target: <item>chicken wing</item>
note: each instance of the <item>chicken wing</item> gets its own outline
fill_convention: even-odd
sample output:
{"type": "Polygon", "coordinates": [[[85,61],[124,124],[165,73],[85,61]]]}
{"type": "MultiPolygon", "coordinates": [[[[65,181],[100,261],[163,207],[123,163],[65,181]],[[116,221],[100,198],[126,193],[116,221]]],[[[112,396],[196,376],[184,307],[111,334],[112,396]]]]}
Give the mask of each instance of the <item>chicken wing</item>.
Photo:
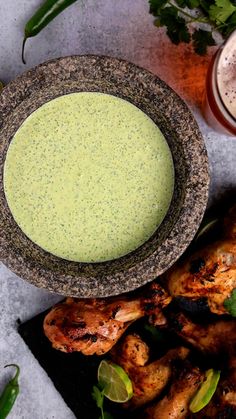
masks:
{"type": "Polygon", "coordinates": [[[90,299],[84,300],[72,298],[68,298],[63,302],[55,306],[46,316],[44,320],[44,330],[45,334],[51,342],[53,347],[64,352],[68,352],[79,351],[86,355],[101,355],[109,351],[133,321],[147,315],[155,318],[154,324],[162,324],[165,320],[162,314],[162,308],[169,304],[171,297],[156,283],[151,283],[146,289],[139,297],[121,296],[115,298],[103,299],[90,299]]]}
{"type": "Polygon", "coordinates": [[[234,412],[235,417],[236,419],[236,354],[230,359],[229,364],[229,371],[228,375],[225,380],[223,380],[219,388],[220,396],[220,397],[222,401],[226,405],[231,406],[232,411],[234,412]]]}
{"type": "Polygon", "coordinates": [[[236,204],[228,213],[224,221],[224,238],[214,243],[208,245],[182,260],[181,262],[176,264],[166,275],[169,293],[175,297],[183,297],[195,300],[202,299],[206,299],[209,307],[212,312],[218,314],[225,314],[227,312],[224,306],[224,301],[229,298],[232,292],[236,287],[236,204]]]}
{"type": "Polygon", "coordinates": [[[196,414],[189,415],[189,419],[236,419],[236,357],[234,357],[229,360],[229,366],[228,373],[226,377],[220,380],[217,390],[215,394],[210,402],[206,407],[196,414]]]}
{"type": "Polygon", "coordinates": [[[134,395],[130,401],[124,405],[127,408],[135,409],[155,399],[163,390],[166,386],[172,374],[172,365],[175,360],[183,360],[188,356],[189,352],[188,348],[181,347],[169,350],[163,357],[153,362],[148,364],[149,354],[149,348],[141,339],[138,335],[132,334],[134,335],[127,335],[121,343],[112,350],[112,360],[116,363],[123,367],[129,376],[133,384],[134,395]]]}
{"type": "Polygon", "coordinates": [[[201,383],[203,379],[203,375],[198,368],[193,368],[190,370],[184,370],[180,375],[177,380],[174,381],[168,393],[162,400],[158,402],[153,406],[146,410],[147,415],[146,415],[145,419],[179,419],[186,418],[189,412],[188,407],[191,399],[201,383]]]}
{"type": "Polygon", "coordinates": [[[212,323],[201,325],[203,324],[195,323],[182,313],[179,313],[172,316],[169,322],[169,327],[185,340],[201,351],[210,354],[218,355],[224,353],[228,355],[231,354],[236,354],[236,320],[220,320],[212,323]]]}

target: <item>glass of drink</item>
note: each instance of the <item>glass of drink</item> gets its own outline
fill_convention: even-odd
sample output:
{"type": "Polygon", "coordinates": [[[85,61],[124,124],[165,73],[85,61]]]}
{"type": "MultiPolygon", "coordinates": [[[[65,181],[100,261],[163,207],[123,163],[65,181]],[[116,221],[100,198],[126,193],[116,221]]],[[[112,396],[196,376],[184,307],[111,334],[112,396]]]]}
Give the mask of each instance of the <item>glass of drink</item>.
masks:
{"type": "Polygon", "coordinates": [[[203,113],[208,124],[218,131],[225,134],[236,136],[236,31],[234,31],[227,40],[215,54],[210,64],[207,75],[206,82],[206,88],[205,97],[203,105],[203,113]]]}

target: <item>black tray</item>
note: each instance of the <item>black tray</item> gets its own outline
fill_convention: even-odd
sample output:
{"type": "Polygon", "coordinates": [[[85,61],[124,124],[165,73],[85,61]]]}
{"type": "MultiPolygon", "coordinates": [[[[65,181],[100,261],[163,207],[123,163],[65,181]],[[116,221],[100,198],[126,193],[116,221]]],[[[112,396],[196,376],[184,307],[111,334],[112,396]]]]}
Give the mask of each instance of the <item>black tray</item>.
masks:
{"type": "MultiPolygon", "coordinates": [[[[19,326],[19,333],[34,355],[49,376],[67,404],[79,419],[98,419],[100,416],[100,412],[91,396],[92,388],[97,382],[97,369],[102,357],[92,356],[85,356],[80,353],[73,353],[69,354],[58,351],[52,348],[51,344],[45,336],[43,332],[43,320],[47,312],[46,311],[19,326]]],[[[220,202],[208,212],[208,216],[217,216],[221,217],[229,207],[236,199],[232,200],[235,196],[235,190],[234,193],[224,196],[224,200],[220,202]]],[[[129,419],[136,417],[135,413],[127,412],[119,408],[117,404],[110,403],[106,399],[106,409],[116,418],[129,419]]],[[[210,241],[219,235],[219,226],[209,235],[210,241]]],[[[138,321],[137,325],[131,326],[130,330],[137,328],[139,333],[138,321]]],[[[187,250],[188,253],[195,245],[194,243],[187,250]]],[[[178,345],[178,340],[176,336],[174,344],[178,345]]],[[[166,349],[163,345],[163,355],[166,349]]],[[[206,241],[205,235],[202,241],[206,241]]]]}
{"type": "MultiPolygon", "coordinates": [[[[102,357],[92,356],[85,356],[80,353],[73,353],[69,354],[53,349],[50,343],[43,333],[43,320],[47,312],[40,314],[28,321],[20,325],[18,329],[19,333],[36,358],[52,380],[56,388],[60,393],[66,403],[79,419],[98,419],[101,412],[97,409],[96,404],[91,395],[92,388],[97,382],[97,369],[102,357]]],[[[120,417],[120,409],[114,409],[114,403],[109,404],[106,400],[106,409],[115,417],[120,417]]],[[[122,418],[125,419],[126,414],[122,409],[122,418]]]]}

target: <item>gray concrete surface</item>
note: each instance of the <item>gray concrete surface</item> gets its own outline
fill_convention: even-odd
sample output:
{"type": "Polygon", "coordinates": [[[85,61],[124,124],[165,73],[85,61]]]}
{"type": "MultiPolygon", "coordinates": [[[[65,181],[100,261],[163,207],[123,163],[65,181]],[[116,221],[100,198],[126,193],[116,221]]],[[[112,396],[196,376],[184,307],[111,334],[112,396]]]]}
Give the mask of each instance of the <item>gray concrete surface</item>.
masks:
{"type": "MultiPolygon", "coordinates": [[[[153,20],[148,11],[148,0],[81,0],[74,4],[53,22],[36,38],[29,40],[26,49],[27,66],[21,64],[20,53],[24,24],[42,0],[0,0],[0,81],[8,82],[27,69],[51,58],[73,54],[103,54],[124,58],[148,69],[162,78],[184,98],[196,116],[205,139],[210,159],[212,179],[209,201],[209,206],[227,191],[236,188],[236,140],[217,133],[207,126],[202,117],[200,109],[207,67],[214,49],[204,58],[196,56],[189,47],[175,47],[168,40],[163,30],[157,30],[153,25],[153,20]]],[[[1,370],[6,363],[18,362],[22,368],[21,380],[21,393],[9,418],[14,419],[72,419],[74,416],[55,389],[49,378],[34,358],[16,331],[16,318],[28,319],[57,301],[60,297],[33,287],[12,273],[0,263],[0,392],[9,376],[10,372],[1,370]]]]}

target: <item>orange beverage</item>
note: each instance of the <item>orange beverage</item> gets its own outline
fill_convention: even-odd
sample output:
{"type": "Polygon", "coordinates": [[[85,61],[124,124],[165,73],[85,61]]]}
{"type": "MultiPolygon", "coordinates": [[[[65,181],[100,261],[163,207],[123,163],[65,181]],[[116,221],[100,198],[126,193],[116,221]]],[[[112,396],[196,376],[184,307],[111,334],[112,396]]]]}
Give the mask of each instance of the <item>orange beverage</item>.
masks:
{"type": "Polygon", "coordinates": [[[206,80],[206,89],[203,107],[203,113],[205,118],[209,125],[216,129],[218,131],[225,134],[236,136],[236,32],[235,30],[214,56],[209,67],[206,80]]]}

